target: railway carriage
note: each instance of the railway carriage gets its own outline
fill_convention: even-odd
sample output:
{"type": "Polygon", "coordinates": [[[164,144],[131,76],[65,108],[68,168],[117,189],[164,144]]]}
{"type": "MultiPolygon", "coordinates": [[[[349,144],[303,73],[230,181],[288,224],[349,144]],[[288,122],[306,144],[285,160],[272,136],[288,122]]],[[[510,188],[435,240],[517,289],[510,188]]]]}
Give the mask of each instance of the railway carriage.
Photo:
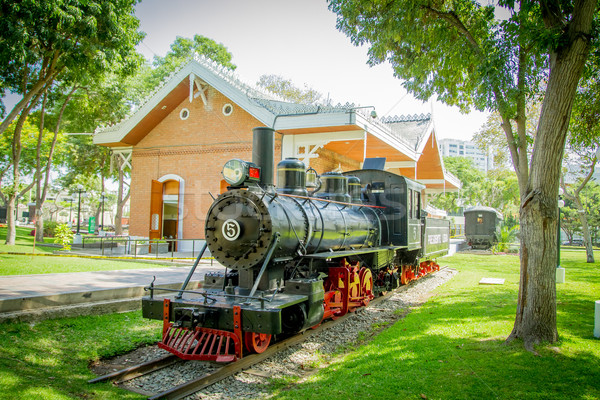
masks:
{"type": "Polygon", "coordinates": [[[497,242],[500,234],[500,225],[503,219],[502,214],[494,208],[482,206],[470,207],[464,211],[465,223],[465,237],[469,245],[474,249],[489,249],[497,242]]]}
{"type": "Polygon", "coordinates": [[[303,163],[295,159],[286,159],[278,164],[278,188],[273,185],[273,129],[254,128],[253,163],[235,159],[224,164],[223,175],[230,187],[216,199],[207,213],[205,229],[206,245],[215,259],[226,268],[222,273],[206,274],[201,291],[184,290],[202,254],[198,258],[181,290],[166,289],[151,285],[142,305],[144,317],[163,321],[163,339],[158,345],[184,359],[208,360],[228,362],[241,358],[243,354],[264,351],[274,338],[292,335],[365,306],[378,294],[391,290],[438,269],[435,258],[448,253],[450,224],[448,220],[428,218],[422,210],[421,194],[425,186],[405,177],[381,170],[367,169],[342,173],[330,172],[317,177],[314,170],[307,171],[303,163]],[[173,292],[159,297],[154,292],[173,292]]]}

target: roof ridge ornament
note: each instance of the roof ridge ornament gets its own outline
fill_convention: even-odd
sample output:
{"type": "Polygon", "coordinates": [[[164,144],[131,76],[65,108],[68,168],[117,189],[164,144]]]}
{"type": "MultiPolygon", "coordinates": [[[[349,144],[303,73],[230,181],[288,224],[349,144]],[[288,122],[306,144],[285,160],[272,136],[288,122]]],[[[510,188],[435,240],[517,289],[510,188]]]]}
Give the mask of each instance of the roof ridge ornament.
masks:
{"type": "Polygon", "coordinates": [[[398,116],[398,115],[383,117],[382,116],[381,121],[387,124],[403,122],[407,122],[426,121],[431,119],[431,113],[425,113],[427,114],[420,113],[422,114],[414,114],[402,115],[398,116]]]}

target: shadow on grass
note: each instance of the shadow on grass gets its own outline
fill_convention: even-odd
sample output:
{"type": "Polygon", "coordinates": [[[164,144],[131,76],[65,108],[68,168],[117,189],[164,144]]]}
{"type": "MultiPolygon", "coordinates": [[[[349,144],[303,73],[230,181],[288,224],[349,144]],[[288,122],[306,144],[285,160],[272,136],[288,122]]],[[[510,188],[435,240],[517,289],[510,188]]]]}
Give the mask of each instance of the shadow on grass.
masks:
{"type": "Polygon", "coordinates": [[[58,398],[139,399],[144,397],[115,388],[110,384],[101,384],[91,385],[86,382],[95,376],[87,369],[89,361],[96,358],[110,356],[132,350],[139,344],[156,342],[158,330],[156,324],[148,323],[139,316],[129,313],[90,317],[58,319],[41,323],[33,326],[21,323],[0,323],[0,383],[1,381],[0,399],[53,399],[58,398]]]}
{"type": "MultiPolygon", "coordinates": [[[[471,271],[463,282],[459,273],[449,296],[440,288],[441,293],[380,334],[372,341],[298,385],[276,393],[278,399],[364,399],[541,399],[576,399],[587,400],[600,398],[600,346],[577,317],[580,309],[590,298],[575,290],[561,295],[566,303],[559,313],[559,329],[565,340],[553,346],[543,345],[538,347],[539,356],[527,352],[520,341],[504,344],[512,328],[515,315],[518,284],[493,287],[476,285],[477,273],[471,271]]],[[[503,266],[486,267],[484,274],[503,271],[503,266]]]]}

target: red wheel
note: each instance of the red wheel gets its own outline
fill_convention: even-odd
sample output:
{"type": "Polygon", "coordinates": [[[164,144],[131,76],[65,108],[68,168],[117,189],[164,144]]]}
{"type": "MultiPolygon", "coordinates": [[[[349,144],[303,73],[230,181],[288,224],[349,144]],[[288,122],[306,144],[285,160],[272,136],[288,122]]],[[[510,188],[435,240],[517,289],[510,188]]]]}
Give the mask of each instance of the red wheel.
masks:
{"type": "Polygon", "coordinates": [[[250,332],[245,332],[244,341],[246,349],[250,352],[259,353],[259,354],[265,351],[269,345],[271,338],[271,334],[258,333],[250,332]]]}
{"type": "Polygon", "coordinates": [[[362,268],[359,274],[360,278],[361,295],[364,296],[367,303],[374,297],[372,292],[373,286],[373,281],[372,274],[371,270],[366,268],[362,268]]]}

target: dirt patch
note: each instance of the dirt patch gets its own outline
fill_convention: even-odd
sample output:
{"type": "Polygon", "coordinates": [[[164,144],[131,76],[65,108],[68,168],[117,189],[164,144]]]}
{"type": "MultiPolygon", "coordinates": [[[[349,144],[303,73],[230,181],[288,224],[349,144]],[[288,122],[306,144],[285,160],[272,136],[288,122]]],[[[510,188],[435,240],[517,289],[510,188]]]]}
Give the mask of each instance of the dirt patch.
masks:
{"type": "Polygon", "coordinates": [[[110,358],[102,359],[90,363],[89,367],[92,372],[99,376],[106,375],[123,369],[159,358],[171,354],[153,345],[145,345],[128,353],[110,358]]]}

